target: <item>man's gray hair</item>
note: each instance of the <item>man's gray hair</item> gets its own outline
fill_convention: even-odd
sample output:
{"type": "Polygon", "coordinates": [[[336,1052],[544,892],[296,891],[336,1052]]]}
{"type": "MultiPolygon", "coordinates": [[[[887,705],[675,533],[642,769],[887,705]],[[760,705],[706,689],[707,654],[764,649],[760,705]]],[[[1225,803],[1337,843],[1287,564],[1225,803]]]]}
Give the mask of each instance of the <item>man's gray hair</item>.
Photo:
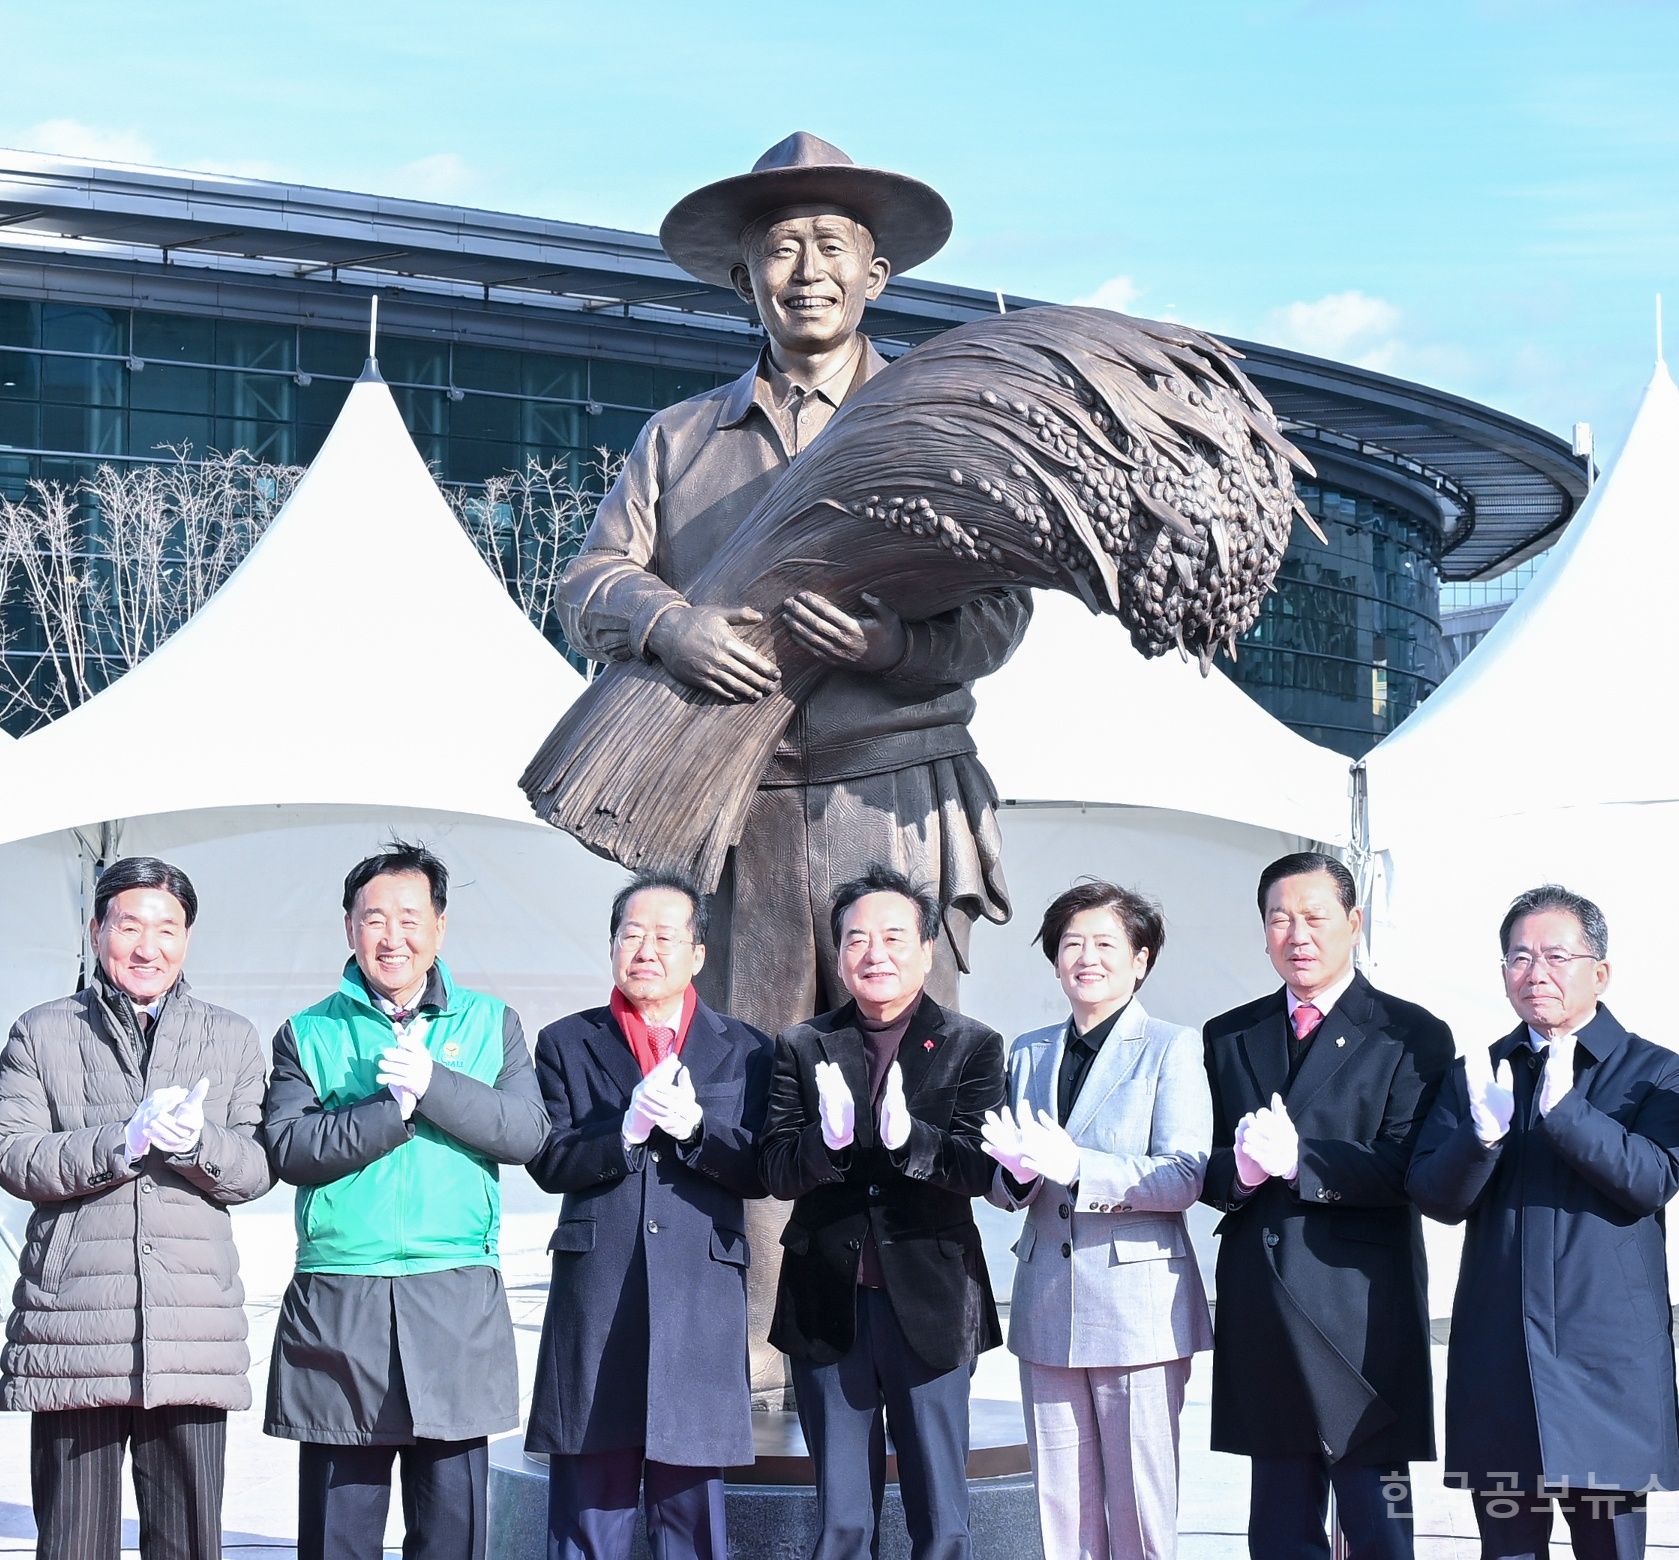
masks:
{"type": "Polygon", "coordinates": [[[1574,916],[1580,926],[1585,943],[1594,958],[1600,961],[1608,958],[1608,926],[1602,911],[1594,902],[1553,882],[1523,892],[1513,901],[1500,926],[1501,953],[1508,954],[1510,935],[1516,923],[1528,915],[1553,911],[1565,912],[1574,916]]]}

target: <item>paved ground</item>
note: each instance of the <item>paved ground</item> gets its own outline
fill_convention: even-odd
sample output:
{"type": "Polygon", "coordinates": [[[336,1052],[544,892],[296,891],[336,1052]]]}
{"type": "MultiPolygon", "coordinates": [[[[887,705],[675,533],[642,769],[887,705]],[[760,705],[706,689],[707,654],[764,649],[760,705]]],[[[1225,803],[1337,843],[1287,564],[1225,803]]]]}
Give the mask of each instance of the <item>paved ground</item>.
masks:
{"type": "MultiPolygon", "coordinates": [[[[225,1531],[227,1560],[295,1560],[296,1448],[260,1433],[260,1409],[278,1300],[289,1278],[294,1251],[289,1197],[279,1191],[254,1207],[237,1211],[235,1223],[251,1318],[254,1391],[258,1410],[230,1416],[225,1531]]],[[[1191,1381],[1183,1423],[1183,1483],[1180,1522],[1182,1560],[1235,1560],[1245,1554],[1246,1461],[1208,1452],[1209,1359],[1201,1355],[1191,1381]]],[[[547,1268],[546,1243],[553,1222],[552,1203],[520,1176],[508,1176],[502,1256],[520,1354],[521,1381],[531,1380],[544,1302],[547,1268]]],[[[1442,1488],[1434,1465],[1416,1469],[1417,1547],[1420,1560],[1469,1560],[1476,1552],[1468,1497],[1442,1488]]],[[[28,1497],[28,1416],[0,1413],[0,1557],[34,1556],[34,1527],[28,1497]]],[[[1013,1358],[1000,1349],[983,1358],[975,1379],[974,1396],[1019,1401],[1013,1358]]],[[[1679,1553],[1679,1498],[1660,1497],[1651,1505],[1651,1551],[1679,1553]]],[[[986,1210],[986,1245],[994,1273],[1006,1273],[1010,1223],[986,1210]]],[[[138,1555],[132,1490],[125,1494],[125,1557],[138,1555]]],[[[387,1534],[389,1560],[397,1560],[400,1534],[395,1520],[387,1534]]],[[[1444,1380],[1444,1350],[1436,1348],[1435,1380],[1444,1380]]]]}

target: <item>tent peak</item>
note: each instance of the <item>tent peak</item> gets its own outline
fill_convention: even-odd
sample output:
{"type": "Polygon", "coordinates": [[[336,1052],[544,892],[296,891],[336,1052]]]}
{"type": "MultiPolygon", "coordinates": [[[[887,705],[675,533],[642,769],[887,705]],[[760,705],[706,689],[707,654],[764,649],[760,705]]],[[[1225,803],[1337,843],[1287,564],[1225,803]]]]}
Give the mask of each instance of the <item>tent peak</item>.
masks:
{"type": "Polygon", "coordinates": [[[369,356],[366,361],[363,369],[357,379],[356,383],[378,383],[383,384],[384,382],[375,357],[369,356]]]}

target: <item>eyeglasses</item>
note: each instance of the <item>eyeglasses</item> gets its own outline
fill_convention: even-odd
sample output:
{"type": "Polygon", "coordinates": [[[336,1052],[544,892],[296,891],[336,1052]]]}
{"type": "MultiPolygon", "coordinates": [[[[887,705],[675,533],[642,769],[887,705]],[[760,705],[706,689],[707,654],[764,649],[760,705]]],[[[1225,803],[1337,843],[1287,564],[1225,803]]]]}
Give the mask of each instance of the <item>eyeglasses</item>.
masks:
{"type": "Polygon", "coordinates": [[[1577,953],[1559,949],[1547,949],[1537,955],[1528,950],[1518,950],[1508,955],[1499,962],[1508,975],[1519,977],[1527,974],[1537,960],[1550,970],[1561,972],[1572,962],[1579,960],[1595,960],[1596,956],[1591,953],[1577,953]]]}
{"type": "Polygon", "coordinates": [[[685,938],[663,930],[653,931],[636,926],[626,925],[619,928],[613,939],[614,946],[626,952],[638,950],[650,940],[659,955],[666,955],[682,947],[692,945],[693,938],[685,938]]]}

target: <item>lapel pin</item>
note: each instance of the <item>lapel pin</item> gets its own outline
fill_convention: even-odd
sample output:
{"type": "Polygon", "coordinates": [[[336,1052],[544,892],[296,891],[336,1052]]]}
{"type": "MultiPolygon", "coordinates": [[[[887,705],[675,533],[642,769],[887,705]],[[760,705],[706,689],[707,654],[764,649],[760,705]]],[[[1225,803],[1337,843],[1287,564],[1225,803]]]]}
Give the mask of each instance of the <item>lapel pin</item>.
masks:
{"type": "Polygon", "coordinates": [[[933,1039],[929,1038],[923,1042],[923,1049],[931,1053],[935,1048],[935,1043],[933,1039]]]}
{"type": "Polygon", "coordinates": [[[1344,1037],[1337,1037],[1335,1043],[1338,1048],[1344,1047],[1346,1042],[1344,1037]]]}

